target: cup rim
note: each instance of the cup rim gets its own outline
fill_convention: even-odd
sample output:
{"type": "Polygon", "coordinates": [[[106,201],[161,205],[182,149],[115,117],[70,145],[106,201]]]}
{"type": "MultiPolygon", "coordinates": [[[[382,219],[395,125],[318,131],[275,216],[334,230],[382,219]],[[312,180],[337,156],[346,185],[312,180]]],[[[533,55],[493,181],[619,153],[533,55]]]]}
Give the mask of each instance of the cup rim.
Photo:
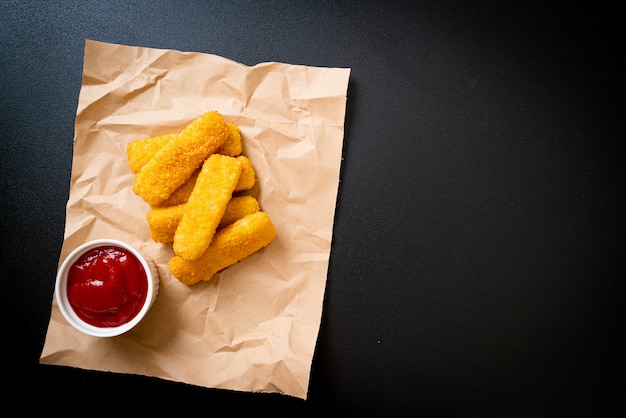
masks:
{"type": "Polygon", "coordinates": [[[151,268],[145,256],[133,246],[125,242],[115,239],[95,239],[82,244],[73,250],[65,259],[61,265],[57,273],[55,287],[55,295],[58,307],[67,322],[76,329],[88,335],[99,337],[112,337],[120,335],[134,328],[144,317],[151,307],[155,293],[155,278],[151,268]],[[114,327],[98,327],[90,324],[84,321],[76,314],[68,300],[67,289],[68,271],[72,264],[87,251],[98,247],[107,245],[118,246],[131,252],[140,262],[145,272],[148,286],[147,289],[146,299],[140,311],[129,321],[121,325],[114,327]]]}

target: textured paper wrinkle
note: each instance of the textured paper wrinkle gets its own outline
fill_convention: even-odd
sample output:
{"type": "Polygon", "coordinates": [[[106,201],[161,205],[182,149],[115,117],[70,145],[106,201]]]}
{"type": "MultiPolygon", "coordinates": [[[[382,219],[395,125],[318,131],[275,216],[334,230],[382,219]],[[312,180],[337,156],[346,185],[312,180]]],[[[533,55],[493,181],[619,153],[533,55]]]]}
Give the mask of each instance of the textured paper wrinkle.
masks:
{"type": "Polygon", "coordinates": [[[248,66],[215,55],[136,47],[86,41],[82,83],[77,107],[70,195],[67,204],[65,233],[59,263],[77,246],[91,239],[107,237],[128,241],[154,260],[161,278],[159,296],[142,325],[128,333],[111,340],[93,338],[78,333],[65,322],[53,297],[50,321],[40,362],[124,373],[134,373],[201,386],[251,392],[277,392],[306,399],[323,302],[343,138],[343,125],[349,69],[300,66],[271,62],[248,66]],[[215,109],[241,128],[244,155],[250,158],[257,174],[257,184],[248,193],[256,197],[275,225],[278,237],[266,248],[216,275],[211,281],[185,286],[172,277],[166,262],[174,255],[170,247],[151,241],[145,217],[150,207],[132,193],[133,175],[128,168],[125,150],[131,140],[178,132],[201,113],[215,109]]]}

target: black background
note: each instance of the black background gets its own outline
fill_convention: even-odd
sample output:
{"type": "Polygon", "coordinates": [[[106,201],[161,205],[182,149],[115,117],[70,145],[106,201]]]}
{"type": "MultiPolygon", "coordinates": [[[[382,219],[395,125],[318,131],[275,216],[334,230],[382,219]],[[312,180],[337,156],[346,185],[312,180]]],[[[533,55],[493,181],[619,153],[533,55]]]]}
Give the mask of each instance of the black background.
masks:
{"type": "Polygon", "coordinates": [[[349,415],[448,417],[614,416],[623,411],[623,294],[619,288],[624,279],[624,150],[618,145],[622,137],[624,56],[620,12],[600,3],[561,3],[561,7],[529,2],[323,1],[38,2],[1,0],[0,112],[2,281],[0,290],[3,324],[3,406],[15,404],[22,411],[73,404],[74,399],[94,400],[93,410],[112,413],[144,392],[149,402],[147,413],[166,409],[185,413],[301,415],[310,412],[344,412],[349,415]],[[324,308],[307,401],[276,394],[254,394],[202,388],[141,376],[112,374],[37,364],[47,328],[69,193],[75,111],[81,84],[84,39],[215,54],[249,65],[267,61],[351,68],[342,168],[324,308]]]}

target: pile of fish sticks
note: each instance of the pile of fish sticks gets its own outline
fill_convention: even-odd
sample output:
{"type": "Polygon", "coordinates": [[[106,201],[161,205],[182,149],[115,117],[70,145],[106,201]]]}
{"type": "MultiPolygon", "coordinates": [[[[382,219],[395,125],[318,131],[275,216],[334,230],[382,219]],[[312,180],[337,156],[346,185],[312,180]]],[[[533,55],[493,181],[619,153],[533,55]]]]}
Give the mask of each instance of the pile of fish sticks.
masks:
{"type": "Polygon", "coordinates": [[[172,273],[180,282],[188,285],[212,279],[217,273],[269,245],[276,235],[276,230],[268,215],[262,211],[257,200],[252,196],[241,193],[252,188],[256,182],[256,173],[250,159],[242,154],[242,137],[239,129],[235,124],[227,122],[218,111],[209,111],[190,122],[181,132],[161,136],[134,140],[127,146],[127,155],[130,169],[135,174],[133,192],[151,206],[146,217],[152,238],[155,242],[171,244],[175,255],[167,262],[172,273]]]}

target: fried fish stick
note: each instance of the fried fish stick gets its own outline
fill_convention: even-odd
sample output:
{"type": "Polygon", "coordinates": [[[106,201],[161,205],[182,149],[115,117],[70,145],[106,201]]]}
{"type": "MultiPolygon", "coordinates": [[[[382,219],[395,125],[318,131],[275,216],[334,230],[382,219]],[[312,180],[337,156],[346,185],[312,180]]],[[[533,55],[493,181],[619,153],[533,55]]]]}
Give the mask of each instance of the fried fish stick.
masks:
{"type": "Polygon", "coordinates": [[[241,155],[236,158],[241,164],[242,169],[240,178],[235,190],[237,192],[250,189],[255,185],[256,181],[256,174],[254,168],[250,159],[245,156],[241,155]]]}
{"type": "MultiPolygon", "coordinates": [[[[197,169],[187,181],[172,193],[170,197],[156,207],[162,207],[176,205],[186,203],[194,188],[200,169],[197,169]]],[[[241,155],[235,158],[241,163],[241,174],[234,191],[237,192],[251,189],[256,184],[256,174],[251,162],[248,157],[242,156],[241,155]]]]}
{"type": "MultiPolygon", "coordinates": [[[[165,243],[173,242],[176,230],[186,210],[186,203],[178,205],[154,208],[149,211],[147,215],[151,238],[156,242],[165,243]]],[[[227,205],[223,216],[218,227],[219,230],[250,214],[260,211],[259,203],[253,196],[237,196],[232,198],[227,205]]]]}
{"type": "Polygon", "coordinates": [[[218,230],[223,228],[248,215],[260,211],[260,207],[257,199],[252,196],[235,196],[237,197],[232,197],[228,204],[218,227],[218,230]]]}
{"type": "MultiPolygon", "coordinates": [[[[154,157],[159,150],[176,137],[177,134],[168,134],[165,135],[134,140],[127,146],[127,155],[131,171],[136,174],[148,161],[154,157]]],[[[240,131],[237,125],[233,123],[227,123],[229,131],[229,135],[226,141],[217,149],[216,153],[236,157],[242,153],[242,141],[240,131]]]]}
{"type": "Polygon", "coordinates": [[[198,259],[208,247],[223,216],[227,205],[237,184],[241,171],[241,164],[235,158],[218,154],[212,154],[206,160],[199,175],[194,188],[189,198],[185,212],[179,224],[174,237],[173,248],[176,255],[188,260],[198,259]]]}
{"type": "Polygon", "coordinates": [[[217,153],[234,157],[239,156],[242,152],[242,143],[241,134],[239,129],[237,125],[233,123],[227,123],[229,130],[229,137],[226,141],[217,151],[217,153]]]}
{"type": "Polygon", "coordinates": [[[239,220],[216,233],[209,247],[203,255],[197,260],[189,261],[175,255],[168,263],[170,270],[177,279],[183,283],[189,285],[196,283],[202,280],[207,281],[211,280],[216,273],[242,260],[248,256],[269,245],[276,235],[276,230],[268,215],[264,212],[257,212],[239,220]]]}
{"type": "Polygon", "coordinates": [[[146,217],[149,227],[151,237],[153,241],[163,243],[169,243],[173,241],[176,230],[186,210],[186,203],[177,205],[164,207],[154,208],[149,211],[146,217]]]}
{"type": "Polygon", "coordinates": [[[133,191],[150,205],[157,206],[164,201],[193,174],[195,170],[199,168],[209,155],[213,154],[227,139],[229,134],[229,129],[221,114],[212,111],[205,113],[190,123],[172,140],[159,150],[155,156],[146,163],[136,175],[134,181],[133,191]]]}
{"type": "Polygon", "coordinates": [[[195,186],[196,181],[201,169],[198,169],[192,174],[190,178],[171,194],[169,197],[157,207],[163,207],[182,204],[187,202],[195,186]]]}
{"type": "Polygon", "coordinates": [[[145,164],[156,155],[156,153],[168,143],[175,138],[177,134],[168,134],[166,135],[135,140],[129,143],[127,147],[127,157],[131,171],[136,174],[138,173],[145,164]]]}

